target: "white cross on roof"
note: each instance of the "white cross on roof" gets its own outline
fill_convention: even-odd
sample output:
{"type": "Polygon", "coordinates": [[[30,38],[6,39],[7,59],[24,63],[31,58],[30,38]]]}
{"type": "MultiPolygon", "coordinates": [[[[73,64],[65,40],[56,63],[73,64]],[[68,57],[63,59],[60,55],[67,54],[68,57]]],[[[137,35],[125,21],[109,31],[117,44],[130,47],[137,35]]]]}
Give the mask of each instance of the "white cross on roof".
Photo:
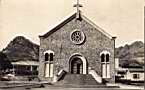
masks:
{"type": "Polygon", "coordinates": [[[79,0],[77,0],[77,4],[74,5],[74,8],[75,6],[77,10],[77,14],[76,18],[80,18],[80,12],[79,7],[83,7],[81,6],[83,5],[79,4],[79,0]]]}

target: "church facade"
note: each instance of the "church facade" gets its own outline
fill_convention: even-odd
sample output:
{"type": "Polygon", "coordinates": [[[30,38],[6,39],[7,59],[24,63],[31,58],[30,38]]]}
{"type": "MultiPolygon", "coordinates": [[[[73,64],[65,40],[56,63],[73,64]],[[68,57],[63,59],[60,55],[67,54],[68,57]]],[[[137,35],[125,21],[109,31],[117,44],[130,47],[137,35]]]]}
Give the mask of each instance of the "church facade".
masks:
{"type": "MultiPolygon", "coordinates": [[[[92,22],[86,17],[80,13],[79,12],[79,16],[77,15],[78,13],[76,12],[72,14],[67,18],[61,22],[56,26],[43,35],[39,36],[40,40],[39,59],[40,64],[39,65],[39,78],[46,81],[51,82],[59,82],[60,79],[64,79],[69,75],[73,76],[73,77],[77,76],[77,77],[85,75],[91,75],[94,79],[96,82],[103,83],[103,81],[108,82],[115,82],[115,61],[114,57],[115,43],[115,37],[113,37],[107,33],[98,26],[96,25],[92,22]]],[[[85,78],[79,78],[79,82],[85,80],[85,78]]]]}

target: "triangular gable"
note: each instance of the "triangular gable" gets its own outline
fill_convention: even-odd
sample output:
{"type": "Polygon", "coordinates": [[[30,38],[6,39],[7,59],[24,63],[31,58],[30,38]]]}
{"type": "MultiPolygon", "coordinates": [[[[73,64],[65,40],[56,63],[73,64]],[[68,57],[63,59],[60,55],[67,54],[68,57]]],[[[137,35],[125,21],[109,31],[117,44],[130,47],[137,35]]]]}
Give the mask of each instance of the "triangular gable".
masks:
{"type": "Polygon", "coordinates": [[[114,37],[112,36],[104,30],[98,26],[86,17],[87,16],[82,15],[82,18],[91,25],[98,30],[109,38],[112,39],[114,37]]]}
{"type": "MultiPolygon", "coordinates": [[[[47,37],[48,36],[63,26],[67,23],[75,18],[76,18],[76,12],[75,12],[71,14],[60,22],[50,29],[48,29],[50,30],[42,35],[39,35],[39,37],[47,37]]],[[[87,22],[95,28],[105,35],[109,38],[112,39],[112,36],[106,32],[94,23],[86,17],[83,15],[81,15],[81,18],[87,22]]]]}

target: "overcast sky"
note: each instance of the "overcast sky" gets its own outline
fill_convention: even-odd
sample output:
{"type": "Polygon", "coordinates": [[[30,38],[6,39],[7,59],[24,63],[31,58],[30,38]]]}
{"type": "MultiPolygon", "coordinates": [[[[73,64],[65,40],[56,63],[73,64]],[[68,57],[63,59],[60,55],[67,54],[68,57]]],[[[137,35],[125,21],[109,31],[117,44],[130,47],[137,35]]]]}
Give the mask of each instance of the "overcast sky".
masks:
{"type": "MultiPolygon", "coordinates": [[[[0,49],[5,48],[8,43],[15,37],[19,35],[22,35],[36,43],[39,44],[39,40],[38,35],[49,30],[49,28],[63,19],[71,13],[75,11],[75,8],[73,8],[73,4],[75,3],[75,0],[0,0],[0,49]]],[[[80,2],[83,6],[81,9],[82,13],[100,27],[113,36],[117,36],[116,42],[116,46],[125,45],[123,44],[134,42],[132,41],[139,40],[144,41],[144,0],[80,0],[80,2]]]]}

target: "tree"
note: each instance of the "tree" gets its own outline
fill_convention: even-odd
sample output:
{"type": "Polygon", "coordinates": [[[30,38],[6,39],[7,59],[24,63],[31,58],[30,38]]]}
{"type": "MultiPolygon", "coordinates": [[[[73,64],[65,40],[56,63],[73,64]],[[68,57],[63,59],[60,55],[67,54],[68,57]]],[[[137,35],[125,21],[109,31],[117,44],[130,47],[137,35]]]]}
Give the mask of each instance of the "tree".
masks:
{"type": "Polygon", "coordinates": [[[3,71],[7,70],[8,69],[12,69],[13,67],[7,56],[7,55],[2,52],[0,52],[0,70],[3,71]]]}

